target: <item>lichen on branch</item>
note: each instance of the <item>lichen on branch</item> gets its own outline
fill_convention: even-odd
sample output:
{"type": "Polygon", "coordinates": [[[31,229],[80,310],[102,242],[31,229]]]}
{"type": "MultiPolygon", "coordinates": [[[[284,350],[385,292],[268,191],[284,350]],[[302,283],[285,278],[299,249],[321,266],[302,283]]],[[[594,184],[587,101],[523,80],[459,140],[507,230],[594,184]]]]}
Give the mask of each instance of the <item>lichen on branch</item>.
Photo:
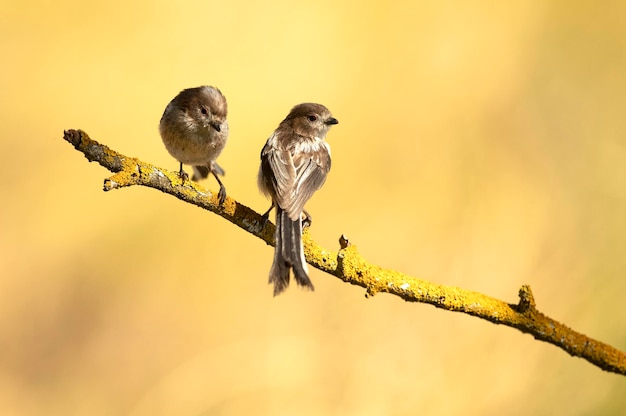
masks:
{"type": "MultiPolygon", "coordinates": [[[[380,292],[392,294],[410,302],[426,303],[445,310],[465,313],[491,322],[515,328],[540,340],[553,344],[573,356],[582,358],[606,371],[626,375],[626,354],[618,349],[583,335],[548,317],[538,311],[530,287],[524,284],[519,290],[519,300],[517,304],[510,304],[477,292],[455,287],[436,284],[371,264],[358,253],[357,248],[342,235],[339,240],[339,251],[328,250],[315,243],[307,228],[302,235],[306,260],[311,265],[348,283],[365,288],[367,297],[380,292]]],[[[253,210],[229,197],[220,206],[217,194],[205,189],[195,182],[181,180],[179,174],[121,154],[93,140],[82,130],[66,130],[63,138],[85,155],[88,160],[96,162],[115,174],[104,180],[104,191],[136,185],[151,187],[173,196],[183,201],[213,212],[273,246],[274,242],[274,225],[253,210]]]]}

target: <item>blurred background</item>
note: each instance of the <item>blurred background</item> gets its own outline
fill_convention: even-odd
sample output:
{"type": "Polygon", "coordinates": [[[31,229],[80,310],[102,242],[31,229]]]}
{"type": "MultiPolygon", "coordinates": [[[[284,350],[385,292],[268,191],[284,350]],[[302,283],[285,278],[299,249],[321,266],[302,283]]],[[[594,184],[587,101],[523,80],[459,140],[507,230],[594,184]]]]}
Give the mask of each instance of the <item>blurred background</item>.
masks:
{"type": "MultiPolygon", "coordinates": [[[[327,136],[333,150],[333,168],[325,185],[306,206],[314,218],[311,234],[321,245],[336,251],[340,234],[345,234],[371,262],[435,282],[475,290],[515,304],[520,285],[531,284],[540,311],[589,336],[626,350],[626,255],[626,2],[462,2],[210,1],[0,2],[1,91],[0,162],[0,415],[323,415],[465,414],[470,415],[625,414],[626,380],[510,328],[380,294],[367,300],[364,290],[312,269],[314,294],[293,287],[276,299],[267,283],[273,248],[216,216],[151,189],[136,187],[104,193],[101,185],[110,172],[86,159],[62,139],[64,129],[78,128],[119,152],[175,171],[179,166],[162,145],[156,126],[166,105],[181,89],[206,84],[218,86],[229,100],[230,140],[220,159],[228,195],[262,213],[269,205],[255,188],[260,148],[294,104],[309,101],[324,103],[340,121],[327,136]]],[[[218,189],[212,178],[204,186],[218,189]]]]}

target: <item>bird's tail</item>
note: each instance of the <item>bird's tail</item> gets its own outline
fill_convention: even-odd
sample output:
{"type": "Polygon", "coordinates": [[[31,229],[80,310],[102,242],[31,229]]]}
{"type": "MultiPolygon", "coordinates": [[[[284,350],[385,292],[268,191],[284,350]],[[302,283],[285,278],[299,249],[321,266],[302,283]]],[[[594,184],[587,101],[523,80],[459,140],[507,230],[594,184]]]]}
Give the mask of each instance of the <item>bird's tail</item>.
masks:
{"type": "Polygon", "coordinates": [[[207,178],[210,173],[212,172],[216,175],[224,176],[224,171],[217,163],[214,162],[210,165],[194,165],[193,168],[194,173],[192,179],[192,180],[197,181],[207,178]]]}
{"type": "Polygon", "coordinates": [[[302,226],[300,218],[295,221],[289,218],[288,213],[276,206],[276,229],[275,236],[276,244],[274,255],[273,263],[270,271],[269,282],[274,284],[274,296],[278,295],[288,287],[289,283],[289,270],[293,269],[294,277],[297,284],[313,291],[314,287],[308,276],[308,272],[304,256],[302,241],[302,226]]]}

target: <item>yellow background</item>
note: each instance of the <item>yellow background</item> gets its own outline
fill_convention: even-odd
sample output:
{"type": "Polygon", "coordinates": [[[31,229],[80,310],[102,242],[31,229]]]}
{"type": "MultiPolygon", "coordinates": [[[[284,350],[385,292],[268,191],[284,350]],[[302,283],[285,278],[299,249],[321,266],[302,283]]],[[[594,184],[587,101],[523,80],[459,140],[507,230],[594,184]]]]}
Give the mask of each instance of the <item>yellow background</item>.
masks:
{"type": "Polygon", "coordinates": [[[444,284],[460,286],[516,303],[518,286],[530,283],[541,311],[592,337],[626,350],[626,23],[625,2],[480,2],[233,1],[153,2],[3,1],[0,5],[0,158],[0,415],[214,415],[218,414],[319,415],[477,414],[482,415],[623,414],[626,410],[626,380],[515,330],[382,294],[366,300],[363,291],[313,269],[314,294],[293,287],[276,299],[266,281],[273,249],[218,217],[146,187],[102,193],[106,170],[88,161],[61,139],[64,129],[80,128],[117,151],[174,170],[178,167],[159,140],[157,125],[166,103],[183,88],[207,84],[219,86],[229,100],[230,141],[218,162],[226,169],[227,194],[262,213],[269,204],[255,189],[260,148],[294,103],[309,101],[324,103],[341,122],[329,132],[334,164],[325,186],[308,204],[314,239],[333,250],[344,233],[371,262],[444,284]]]}

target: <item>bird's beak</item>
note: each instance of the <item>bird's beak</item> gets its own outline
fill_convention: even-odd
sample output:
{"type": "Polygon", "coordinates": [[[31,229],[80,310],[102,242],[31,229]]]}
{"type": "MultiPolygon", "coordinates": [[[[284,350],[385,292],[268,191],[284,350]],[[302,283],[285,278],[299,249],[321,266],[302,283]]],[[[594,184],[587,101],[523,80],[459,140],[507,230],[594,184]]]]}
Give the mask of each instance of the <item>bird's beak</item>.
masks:
{"type": "Polygon", "coordinates": [[[221,124],[219,123],[210,123],[211,127],[217,131],[217,132],[221,132],[221,124]]]}
{"type": "Polygon", "coordinates": [[[338,120],[333,117],[332,117],[328,119],[323,123],[326,125],[334,125],[339,123],[338,120]]]}

